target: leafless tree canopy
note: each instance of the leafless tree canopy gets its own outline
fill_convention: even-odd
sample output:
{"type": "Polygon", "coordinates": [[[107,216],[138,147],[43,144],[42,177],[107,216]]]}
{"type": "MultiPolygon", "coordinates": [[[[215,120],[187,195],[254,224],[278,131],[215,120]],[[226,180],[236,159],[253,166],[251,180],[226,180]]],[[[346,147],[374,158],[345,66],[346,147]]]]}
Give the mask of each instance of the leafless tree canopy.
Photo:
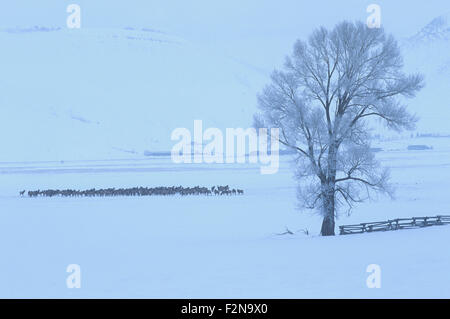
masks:
{"type": "Polygon", "coordinates": [[[255,115],[255,126],[260,127],[278,127],[280,131],[280,142],[286,146],[296,150],[298,154],[299,199],[303,207],[319,209],[325,218],[322,227],[322,235],[334,235],[334,221],[338,205],[346,203],[350,209],[354,203],[362,201],[369,197],[372,190],[390,193],[391,189],[388,184],[389,174],[387,170],[381,168],[370,149],[370,119],[381,119],[391,130],[413,129],[417,119],[410,114],[402,103],[407,98],[412,98],[423,87],[423,78],[420,74],[408,75],[402,72],[403,63],[397,43],[393,37],[386,34],[383,29],[369,28],[363,23],[342,22],[331,30],[320,28],[314,31],[307,42],[297,41],[292,54],[287,58],[283,69],[274,71],[271,77],[271,83],[266,86],[258,98],[260,112],[255,115]]]}

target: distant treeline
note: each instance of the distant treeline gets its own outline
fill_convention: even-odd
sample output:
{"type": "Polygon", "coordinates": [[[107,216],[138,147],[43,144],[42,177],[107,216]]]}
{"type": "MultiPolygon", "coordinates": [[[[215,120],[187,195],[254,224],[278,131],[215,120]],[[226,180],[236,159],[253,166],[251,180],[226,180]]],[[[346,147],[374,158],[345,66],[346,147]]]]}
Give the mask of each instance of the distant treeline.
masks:
{"type": "Polygon", "coordinates": [[[433,149],[433,147],[432,146],[422,145],[410,145],[406,148],[409,150],[426,150],[433,149]]]}
{"type": "Polygon", "coordinates": [[[446,138],[450,137],[450,135],[446,134],[430,133],[418,133],[414,136],[417,138],[431,137],[435,137],[446,138]]]}
{"type": "MultiPolygon", "coordinates": [[[[154,156],[169,157],[171,156],[171,152],[169,151],[144,151],[144,156],[154,156]]],[[[279,150],[279,155],[291,155],[296,153],[296,151],[294,150],[286,149],[284,150],[279,150]]],[[[254,153],[255,155],[259,155],[259,151],[258,151],[254,153]]],[[[269,151],[266,153],[269,155],[272,153],[269,151]]],[[[245,154],[245,156],[249,157],[249,154],[245,154]]],[[[190,155],[194,155],[193,151],[190,155]]]]}

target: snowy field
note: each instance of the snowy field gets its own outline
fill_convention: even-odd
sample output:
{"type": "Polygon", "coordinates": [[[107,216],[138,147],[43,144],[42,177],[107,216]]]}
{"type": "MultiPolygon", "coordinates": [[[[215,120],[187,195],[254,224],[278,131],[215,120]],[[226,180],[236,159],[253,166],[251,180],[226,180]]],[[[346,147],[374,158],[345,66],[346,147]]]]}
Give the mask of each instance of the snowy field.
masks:
{"type": "MultiPolygon", "coordinates": [[[[191,164],[172,164],[169,158],[140,158],[121,160],[45,162],[0,162],[0,252],[0,297],[71,298],[75,297],[180,298],[450,298],[450,226],[328,238],[318,236],[321,221],[319,215],[295,210],[296,190],[289,158],[283,155],[279,172],[273,175],[261,175],[257,166],[247,164],[219,165],[191,164]],[[149,186],[203,186],[224,185],[245,190],[244,196],[229,196],[78,198],[21,198],[18,191],[54,188],[91,188],[149,186]],[[369,289],[366,285],[368,264],[379,264],[382,272],[382,289],[369,289]],[[68,264],[78,264],[81,268],[81,289],[68,289],[66,285],[68,264]],[[279,236],[288,227],[296,234],[279,236]],[[308,236],[301,230],[309,230],[308,236]]],[[[342,215],[336,225],[383,220],[388,218],[450,214],[450,138],[427,138],[377,143],[385,150],[376,154],[383,164],[392,168],[392,181],[397,188],[395,200],[382,197],[356,207],[351,216],[342,215]],[[431,151],[406,151],[407,144],[426,144],[434,146],[431,151]]]]}

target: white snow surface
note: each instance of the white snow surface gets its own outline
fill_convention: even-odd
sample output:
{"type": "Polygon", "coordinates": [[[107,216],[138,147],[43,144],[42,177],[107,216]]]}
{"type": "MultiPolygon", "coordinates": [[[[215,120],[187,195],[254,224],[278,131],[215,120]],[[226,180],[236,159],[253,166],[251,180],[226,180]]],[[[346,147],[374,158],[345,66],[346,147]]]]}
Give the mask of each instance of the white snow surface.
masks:
{"type": "MultiPolygon", "coordinates": [[[[295,209],[295,183],[289,157],[283,155],[280,171],[273,175],[261,175],[258,166],[247,164],[210,165],[172,164],[168,158],[151,158],[97,161],[1,163],[0,210],[0,297],[71,298],[83,297],[170,298],[450,298],[450,256],[447,245],[450,239],[450,226],[438,226],[430,228],[332,237],[317,237],[320,227],[320,217],[311,212],[300,212],[295,209]],[[173,185],[227,185],[245,189],[244,196],[72,198],[20,198],[18,192],[23,189],[117,187],[173,185]],[[66,266],[77,263],[81,268],[81,289],[66,288],[66,266]],[[381,265],[381,289],[368,289],[366,267],[370,264],[381,265]],[[296,234],[281,236],[287,227],[296,234]],[[301,230],[309,230],[308,237],[301,230]]],[[[395,200],[382,197],[356,207],[350,216],[343,214],[337,221],[337,225],[384,220],[389,218],[449,214],[450,138],[429,138],[380,142],[384,150],[376,154],[392,171],[392,182],[398,187],[395,200]],[[433,146],[432,150],[408,151],[404,148],[410,144],[425,144],[433,146]]]]}
{"type": "MultiPolygon", "coordinates": [[[[82,3],[82,29],[70,30],[65,27],[66,4],[59,1],[41,1],[25,5],[19,1],[5,2],[0,11],[1,72],[0,83],[0,296],[4,298],[76,298],[80,297],[173,298],[450,298],[450,226],[326,238],[318,236],[322,219],[312,212],[296,210],[296,188],[289,156],[282,156],[280,171],[273,175],[260,175],[260,166],[247,164],[173,164],[169,158],[144,156],[145,151],[168,151],[175,142],[170,140],[171,132],[178,127],[192,128],[194,119],[203,119],[204,128],[250,127],[256,107],[256,95],[268,81],[271,70],[280,67],[296,39],[305,39],[313,29],[322,25],[330,27],[344,19],[366,20],[366,4],[353,0],[346,5],[334,1],[307,3],[290,0],[281,5],[277,2],[245,1],[208,2],[164,1],[133,1],[133,11],[128,2],[99,1],[82,3]],[[164,185],[201,186],[226,185],[246,191],[243,196],[193,197],[37,198],[20,197],[18,191],[55,188],[81,189],[164,185]],[[366,267],[377,263],[381,268],[381,289],[368,289],[366,267]],[[67,289],[68,264],[78,264],[81,268],[81,289],[67,289]],[[296,234],[279,236],[287,228],[296,234]]],[[[336,225],[375,221],[404,217],[450,214],[450,138],[399,138],[393,134],[394,139],[375,141],[373,147],[383,148],[376,156],[392,171],[392,182],[397,190],[394,200],[381,196],[355,207],[351,215],[341,214],[336,225]],[[407,151],[410,144],[430,145],[432,149],[424,151],[407,151]]],[[[408,6],[392,1],[382,1],[383,26],[400,40],[406,71],[425,73],[426,86],[408,106],[420,117],[417,132],[449,134],[450,47],[448,1],[441,1],[434,10],[429,4],[408,6]],[[426,16],[432,18],[418,28],[426,16]]],[[[376,131],[385,138],[392,135],[376,131]]]]}

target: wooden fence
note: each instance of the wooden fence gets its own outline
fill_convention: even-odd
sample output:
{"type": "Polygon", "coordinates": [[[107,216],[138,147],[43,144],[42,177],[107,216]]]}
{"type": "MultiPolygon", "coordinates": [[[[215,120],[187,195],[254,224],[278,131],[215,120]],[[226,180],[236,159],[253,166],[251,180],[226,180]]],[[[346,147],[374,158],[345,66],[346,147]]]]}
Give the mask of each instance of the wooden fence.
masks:
{"type": "Polygon", "coordinates": [[[450,215],[439,215],[434,217],[423,217],[401,218],[386,221],[378,222],[362,223],[360,224],[339,226],[340,231],[340,235],[355,234],[368,232],[385,231],[425,227],[431,226],[438,225],[450,224],[450,215]]]}

